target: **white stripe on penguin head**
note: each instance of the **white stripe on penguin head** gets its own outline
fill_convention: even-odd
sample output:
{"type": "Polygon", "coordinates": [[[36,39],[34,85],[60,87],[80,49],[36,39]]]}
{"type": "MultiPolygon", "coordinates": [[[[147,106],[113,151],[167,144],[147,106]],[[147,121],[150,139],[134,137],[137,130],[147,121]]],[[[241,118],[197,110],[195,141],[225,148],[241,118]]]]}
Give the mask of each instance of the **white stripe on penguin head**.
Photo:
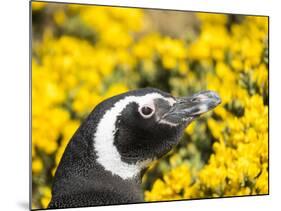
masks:
{"type": "Polygon", "coordinates": [[[147,103],[152,101],[157,98],[161,98],[167,101],[172,105],[176,101],[171,98],[166,98],[158,93],[151,93],[143,96],[128,96],[115,103],[113,107],[104,114],[97,126],[96,134],[95,132],[94,137],[94,148],[97,154],[97,162],[102,165],[105,169],[109,171],[114,175],[118,175],[123,179],[129,179],[134,177],[139,174],[141,170],[149,164],[151,160],[138,161],[136,164],[129,164],[121,160],[121,156],[114,144],[114,135],[116,131],[115,125],[117,118],[128,104],[134,102],[141,106],[147,103]]]}

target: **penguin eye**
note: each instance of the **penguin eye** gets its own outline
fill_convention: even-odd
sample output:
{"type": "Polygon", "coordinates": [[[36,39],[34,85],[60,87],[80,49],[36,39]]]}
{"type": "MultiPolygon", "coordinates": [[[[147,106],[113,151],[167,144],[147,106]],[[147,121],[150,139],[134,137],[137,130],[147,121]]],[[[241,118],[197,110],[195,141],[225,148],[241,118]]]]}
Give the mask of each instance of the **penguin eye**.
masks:
{"type": "Polygon", "coordinates": [[[143,117],[148,118],[152,116],[154,112],[154,109],[151,107],[146,105],[140,108],[140,112],[143,117]]]}

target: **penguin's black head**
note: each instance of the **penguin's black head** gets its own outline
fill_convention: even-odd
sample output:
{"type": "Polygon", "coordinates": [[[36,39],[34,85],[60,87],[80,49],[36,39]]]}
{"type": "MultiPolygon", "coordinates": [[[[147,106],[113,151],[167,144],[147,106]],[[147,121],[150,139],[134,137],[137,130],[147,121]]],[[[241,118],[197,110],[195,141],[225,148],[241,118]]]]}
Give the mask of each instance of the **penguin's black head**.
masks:
{"type": "Polygon", "coordinates": [[[94,146],[97,153],[97,161],[106,169],[124,178],[128,178],[135,175],[138,170],[146,166],[150,161],[158,158],[170,151],[178,142],[186,126],[199,116],[204,113],[216,107],[220,102],[220,98],[215,92],[209,91],[200,92],[189,97],[182,97],[176,98],[167,93],[161,91],[157,89],[147,88],[128,92],[124,94],[116,96],[105,101],[100,106],[107,105],[99,121],[94,136],[94,146]]]}

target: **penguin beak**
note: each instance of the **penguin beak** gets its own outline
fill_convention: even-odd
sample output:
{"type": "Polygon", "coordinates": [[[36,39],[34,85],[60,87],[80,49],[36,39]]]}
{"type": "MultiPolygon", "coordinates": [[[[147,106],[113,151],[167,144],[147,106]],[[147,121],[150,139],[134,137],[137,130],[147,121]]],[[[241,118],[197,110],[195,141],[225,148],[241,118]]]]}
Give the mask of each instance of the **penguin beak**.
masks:
{"type": "Polygon", "coordinates": [[[172,124],[176,124],[187,123],[191,122],[194,119],[202,114],[207,112],[213,109],[221,103],[221,100],[217,93],[216,93],[212,91],[203,91],[188,97],[182,97],[177,99],[176,102],[167,113],[163,115],[161,119],[172,124]]]}

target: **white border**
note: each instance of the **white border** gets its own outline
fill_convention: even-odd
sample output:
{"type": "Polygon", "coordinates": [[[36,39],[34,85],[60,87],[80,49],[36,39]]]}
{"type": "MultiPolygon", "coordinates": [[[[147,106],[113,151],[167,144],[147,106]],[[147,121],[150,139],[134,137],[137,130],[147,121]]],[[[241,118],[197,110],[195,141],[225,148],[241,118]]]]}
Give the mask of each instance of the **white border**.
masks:
{"type": "MultiPolygon", "coordinates": [[[[29,78],[28,74],[29,62],[29,38],[28,34],[29,30],[28,6],[29,4],[27,0],[6,0],[1,3],[0,21],[1,31],[0,41],[1,51],[0,57],[1,65],[0,89],[1,103],[0,115],[1,119],[1,140],[0,155],[1,169],[0,190],[1,199],[0,210],[27,210],[28,203],[29,183],[28,167],[29,158],[28,153],[29,133],[29,109],[28,105],[29,101],[29,78]]],[[[137,210],[152,209],[175,210],[228,210],[253,210],[258,211],[271,210],[275,210],[280,207],[281,183],[280,165],[281,161],[280,156],[281,145],[280,132],[280,112],[281,108],[280,97],[281,88],[280,86],[281,74],[280,59],[281,55],[280,50],[281,47],[280,42],[281,37],[280,26],[280,11],[279,2],[275,0],[177,0],[170,1],[150,0],[86,0],[80,1],[66,0],[69,2],[75,2],[94,3],[161,8],[167,8],[185,10],[242,13],[249,14],[270,15],[270,105],[270,196],[221,199],[145,204],[102,207],[96,207],[95,210],[132,210],[132,208],[137,210]]],[[[82,210],[92,210],[93,208],[83,208],[79,209],[66,209],[75,211],[82,210]]]]}

